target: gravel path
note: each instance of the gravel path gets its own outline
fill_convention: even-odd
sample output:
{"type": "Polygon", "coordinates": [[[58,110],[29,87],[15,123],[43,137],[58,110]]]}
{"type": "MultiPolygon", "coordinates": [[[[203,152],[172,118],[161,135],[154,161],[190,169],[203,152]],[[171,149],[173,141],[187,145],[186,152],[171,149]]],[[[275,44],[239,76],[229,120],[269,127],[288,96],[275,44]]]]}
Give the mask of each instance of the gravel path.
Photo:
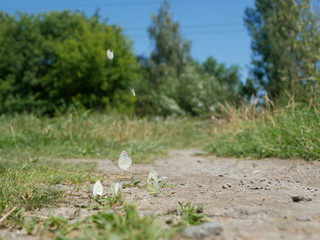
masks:
{"type": "MultiPolygon", "coordinates": [[[[168,157],[159,160],[152,165],[133,164],[129,171],[124,171],[118,168],[115,163],[109,160],[98,161],[95,173],[104,176],[103,185],[110,185],[111,181],[129,182],[131,178],[145,180],[149,172],[153,170],[166,177],[165,181],[169,187],[164,189],[159,196],[150,196],[145,189],[135,188],[124,188],[124,194],[127,201],[134,201],[138,203],[138,208],[142,215],[156,215],[165,222],[175,217],[169,213],[176,208],[178,202],[189,202],[202,205],[209,220],[214,223],[195,229],[188,229],[179,239],[189,238],[238,240],[243,239],[297,239],[320,240],[320,162],[309,162],[303,161],[271,159],[263,160],[246,160],[215,158],[197,150],[176,150],[169,153],[168,157]]],[[[41,215],[58,215],[69,216],[77,212],[81,218],[91,214],[84,206],[90,205],[91,186],[76,188],[68,186],[60,186],[73,194],[67,194],[65,201],[57,208],[44,209],[32,214],[41,215]]],[[[14,236],[15,239],[29,239],[21,233],[14,236]]],[[[111,193],[108,186],[107,193],[111,193]]]]}

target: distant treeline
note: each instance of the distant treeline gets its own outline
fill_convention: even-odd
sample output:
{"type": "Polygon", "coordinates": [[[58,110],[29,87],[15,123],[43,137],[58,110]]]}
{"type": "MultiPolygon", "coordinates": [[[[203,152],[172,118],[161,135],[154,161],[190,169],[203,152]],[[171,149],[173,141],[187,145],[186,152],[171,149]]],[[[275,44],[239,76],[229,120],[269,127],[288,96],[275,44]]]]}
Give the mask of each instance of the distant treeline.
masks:
{"type": "Polygon", "coordinates": [[[65,11],[44,13],[37,15],[21,13],[11,15],[0,11],[0,113],[28,112],[52,115],[66,112],[71,108],[92,109],[125,113],[135,113],[139,115],[205,115],[219,112],[221,104],[229,104],[237,106],[251,97],[267,93],[273,100],[283,96],[295,97],[303,100],[317,96],[318,80],[317,62],[319,61],[319,22],[316,14],[311,11],[310,1],[256,0],[256,7],[245,11],[245,22],[252,37],[253,56],[250,77],[244,85],[240,80],[239,67],[235,65],[229,66],[219,63],[211,56],[203,63],[194,62],[190,52],[191,43],[183,39],[180,34],[179,24],[173,21],[167,0],[161,7],[157,15],[153,16],[149,30],[149,37],[154,45],[151,55],[147,57],[135,56],[132,47],[132,42],[123,32],[121,27],[112,25],[101,19],[98,12],[91,18],[82,13],[65,11]],[[106,55],[107,48],[115,52],[114,60],[109,60],[106,55]],[[130,88],[134,88],[137,96],[131,95],[130,88]]]}

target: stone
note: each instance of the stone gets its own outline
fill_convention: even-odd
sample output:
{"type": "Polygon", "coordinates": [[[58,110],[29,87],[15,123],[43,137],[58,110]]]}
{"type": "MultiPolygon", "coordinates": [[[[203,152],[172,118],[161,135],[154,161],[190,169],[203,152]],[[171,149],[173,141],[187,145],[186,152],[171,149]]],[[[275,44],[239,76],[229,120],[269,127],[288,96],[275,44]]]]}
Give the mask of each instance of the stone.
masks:
{"type": "Polygon", "coordinates": [[[182,233],[182,236],[186,238],[197,238],[201,239],[205,238],[209,236],[221,236],[223,233],[223,227],[221,223],[222,222],[216,221],[212,222],[210,222],[204,223],[200,225],[186,228],[182,233]]]}
{"type": "Polygon", "coordinates": [[[307,201],[311,201],[313,200],[309,197],[299,196],[291,196],[291,198],[293,201],[294,202],[307,201]]]}
{"type": "Polygon", "coordinates": [[[302,214],[304,215],[300,215],[295,219],[298,221],[311,221],[311,217],[307,215],[306,215],[302,214]]]}

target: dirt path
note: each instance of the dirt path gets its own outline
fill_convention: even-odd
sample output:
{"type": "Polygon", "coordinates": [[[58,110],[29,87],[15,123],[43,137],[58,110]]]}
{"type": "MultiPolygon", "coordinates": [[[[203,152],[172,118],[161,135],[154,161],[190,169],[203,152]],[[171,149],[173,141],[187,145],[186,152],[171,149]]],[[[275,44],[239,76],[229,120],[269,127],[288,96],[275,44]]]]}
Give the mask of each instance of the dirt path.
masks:
{"type": "MultiPolygon", "coordinates": [[[[223,239],[230,240],[239,239],[320,239],[320,162],[312,162],[274,159],[260,160],[217,159],[207,156],[202,152],[195,150],[179,150],[170,152],[167,158],[159,160],[154,165],[147,165],[133,164],[129,171],[120,170],[112,161],[104,160],[97,163],[96,173],[105,177],[104,185],[110,186],[111,181],[120,180],[125,183],[129,181],[134,174],[135,179],[145,180],[149,172],[153,170],[166,177],[165,182],[173,187],[164,188],[160,196],[150,196],[145,189],[133,188],[124,189],[126,201],[136,201],[140,212],[145,215],[160,214],[164,221],[174,217],[164,213],[176,208],[178,202],[200,204],[204,206],[204,211],[209,217],[209,221],[218,221],[223,228],[223,239]],[[293,196],[305,197],[297,203],[292,200],[293,196]]],[[[65,190],[73,194],[66,194],[66,201],[58,208],[40,210],[37,214],[46,215],[51,214],[56,215],[71,216],[77,211],[81,218],[91,213],[84,207],[79,214],[79,207],[89,205],[91,200],[88,196],[91,192],[90,186],[74,189],[64,185],[65,190]]],[[[105,190],[110,193],[109,187],[105,190]]],[[[21,239],[25,239],[20,235],[21,239]]]]}

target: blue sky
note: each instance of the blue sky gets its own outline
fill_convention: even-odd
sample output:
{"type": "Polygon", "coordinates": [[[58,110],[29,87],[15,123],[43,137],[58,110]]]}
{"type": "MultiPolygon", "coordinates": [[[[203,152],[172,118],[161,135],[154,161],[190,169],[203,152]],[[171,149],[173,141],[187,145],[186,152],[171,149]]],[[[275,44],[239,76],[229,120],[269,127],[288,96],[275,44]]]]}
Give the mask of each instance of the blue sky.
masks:
{"type": "MultiPolygon", "coordinates": [[[[245,27],[243,21],[245,7],[254,7],[254,0],[169,0],[171,6],[171,10],[174,20],[180,23],[182,37],[192,42],[192,54],[195,59],[202,63],[208,56],[213,56],[220,62],[226,63],[228,65],[237,64],[241,67],[242,79],[246,78],[251,55],[250,44],[251,40],[245,27]]],[[[127,34],[134,42],[134,49],[136,54],[148,56],[152,48],[146,29],[151,23],[151,16],[157,13],[162,1],[160,0],[56,0],[49,0],[45,1],[41,0],[0,0],[0,11],[5,11],[11,13],[18,11],[33,13],[55,10],[78,10],[83,11],[90,16],[94,13],[96,8],[100,8],[100,12],[103,18],[107,18],[109,24],[116,24],[122,26],[127,34]]]]}

